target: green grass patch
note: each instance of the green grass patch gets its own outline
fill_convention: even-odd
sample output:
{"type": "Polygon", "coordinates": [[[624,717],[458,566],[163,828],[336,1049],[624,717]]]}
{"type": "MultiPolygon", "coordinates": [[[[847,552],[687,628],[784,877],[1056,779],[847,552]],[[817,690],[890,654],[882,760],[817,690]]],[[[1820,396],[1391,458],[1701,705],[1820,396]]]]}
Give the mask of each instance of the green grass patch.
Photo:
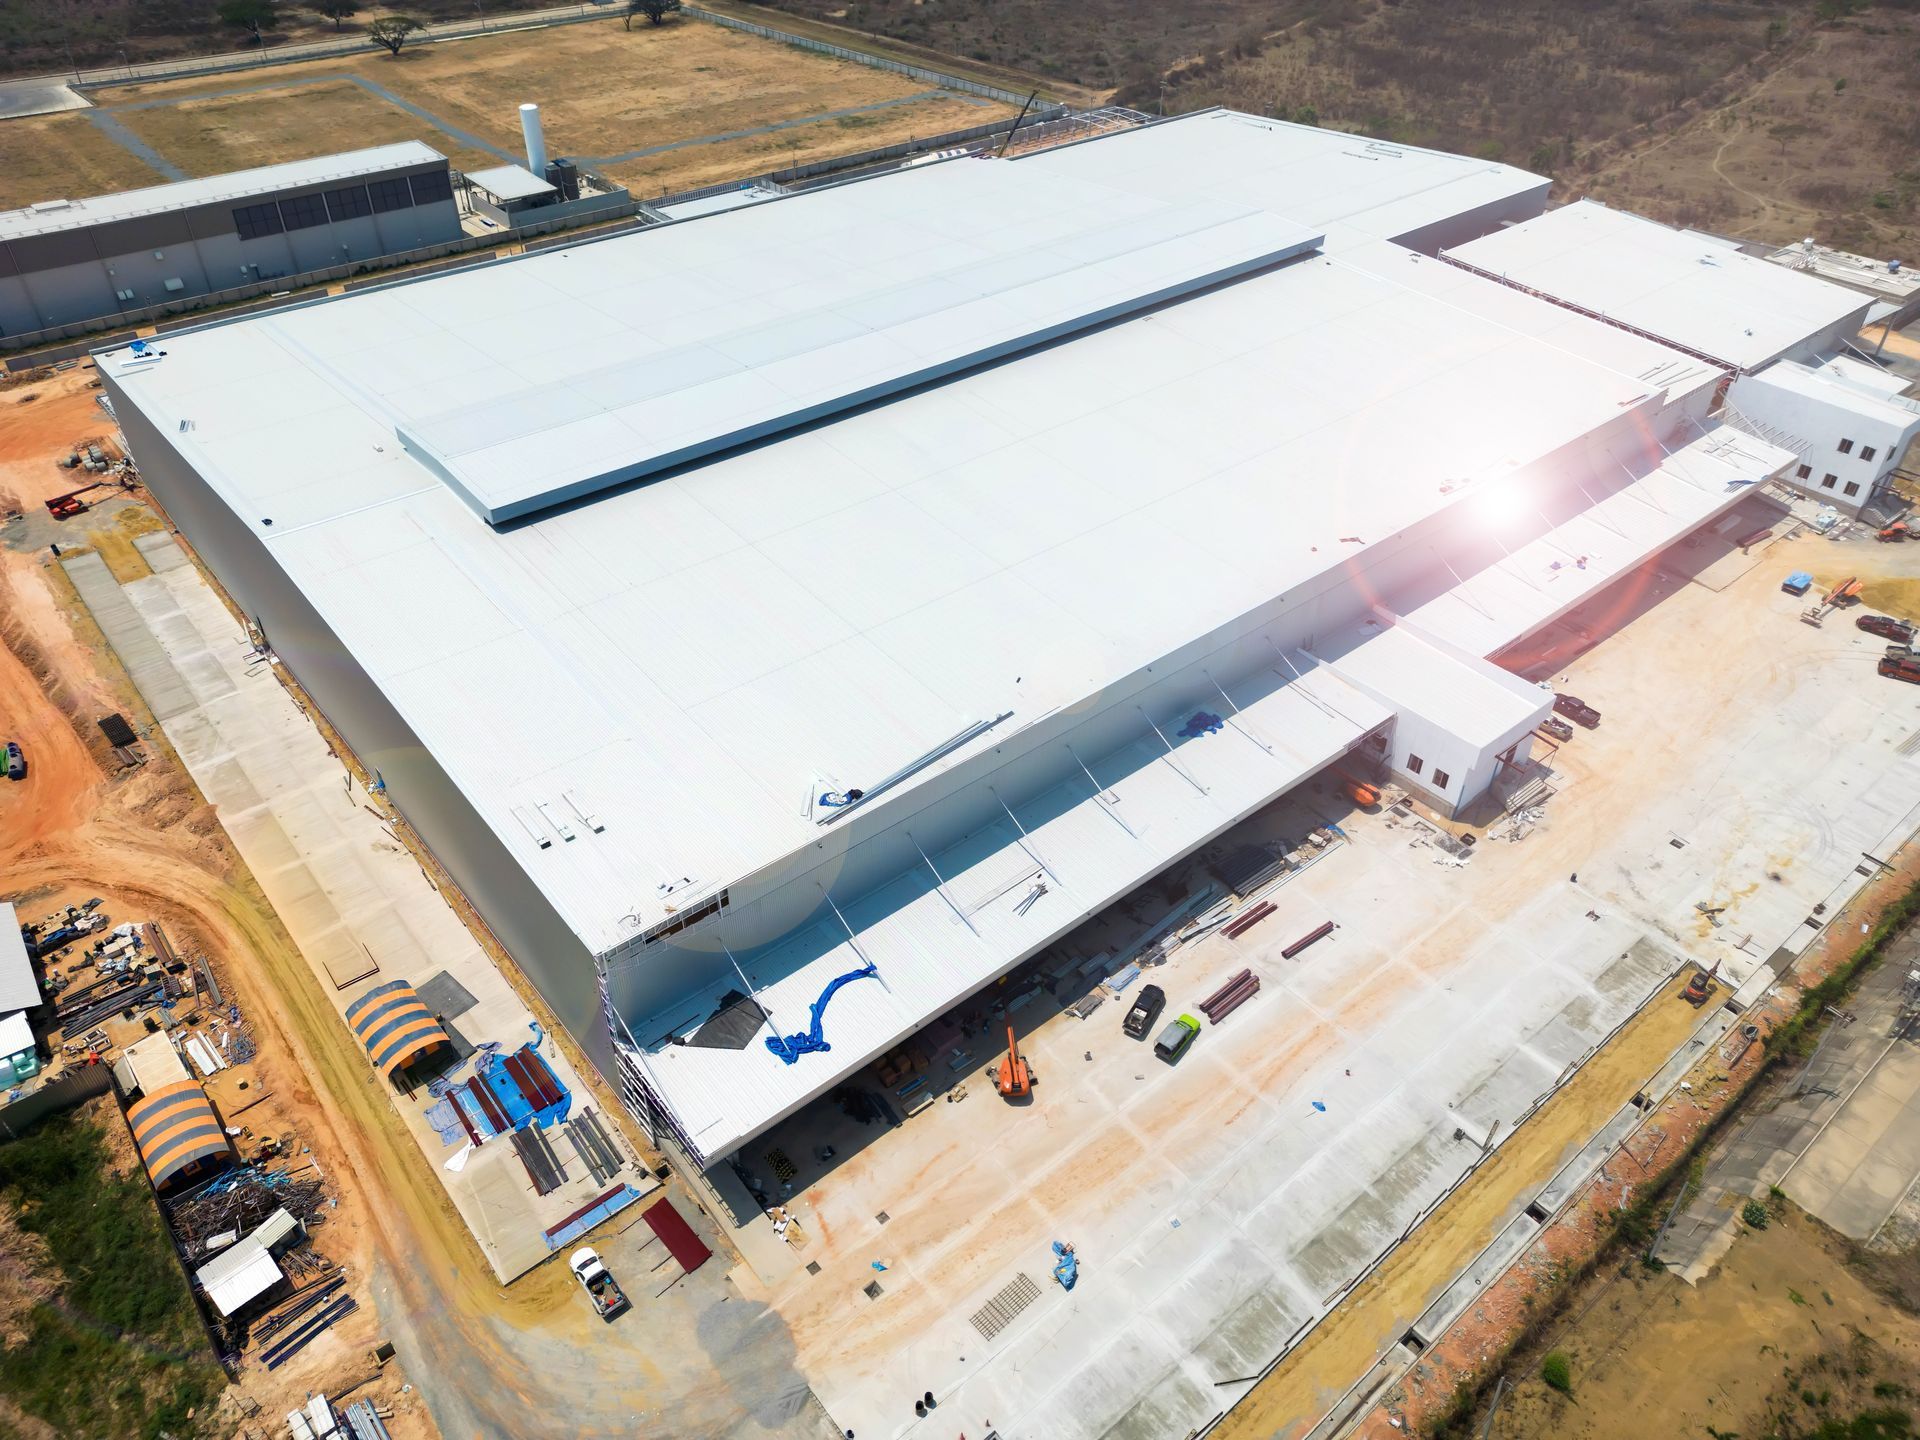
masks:
{"type": "Polygon", "coordinates": [[[1570,1360],[1564,1352],[1552,1351],[1543,1358],[1541,1369],[1541,1376],[1544,1383],[1551,1388],[1564,1394],[1572,1395],[1570,1360]]]}
{"type": "Polygon", "coordinates": [[[105,1133],[84,1111],[50,1118],[18,1140],[0,1144],[0,1192],[22,1229],[40,1236],[65,1283],[61,1292],[26,1319],[27,1339],[0,1354],[0,1393],[65,1436],[156,1438],[164,1431],[183,1438],[199,1433],[189,1411],[203,1421],[226,1380],[210,1349],[145,1178],[110,1172],[105,1133]]]}

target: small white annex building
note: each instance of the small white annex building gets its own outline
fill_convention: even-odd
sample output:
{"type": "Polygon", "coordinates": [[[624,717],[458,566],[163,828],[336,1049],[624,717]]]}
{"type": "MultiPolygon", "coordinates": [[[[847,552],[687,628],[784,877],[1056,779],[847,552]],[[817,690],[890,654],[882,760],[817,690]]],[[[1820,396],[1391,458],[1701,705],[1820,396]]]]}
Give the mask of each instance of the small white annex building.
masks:
{"type": "Polygon", "coordinates": [[[1784,479],[1796,489],[1851,516],[1883,499],[1892,475],[1920,430],[1920,402],[1905,396],[1906,382],[1877,364],[1861,349],[1860,334],[1877,308],[1871,295],[1833,282],[1815,267],[1790,268],[1742,251],[1721,237],[1670,227],[1593,201],[1584,200],[1454,247],[1447,260],[1681,349],[1724,369],[1732,378],[1723,409],[1726,422],[1792,450],[1799,458],[1784,479]]]}
{"type": "Polygon", "coordinates": [[[720,1159],[1221,832],[1327,769],[1400,778],[1450,814],[1523,772],[1549,697],[1488,662],[1778,476],[1792,452],[1714,418],[1727,365],[1441,261],[1435,252],[1540,213],[1548,182],[1508,167],[1227,112],[1206,112],[1013,159],[956,159],[199,329],[99,356],[100,372],[149,486],[455,877],[648,1126],[703,1165],[720,1159]]]}

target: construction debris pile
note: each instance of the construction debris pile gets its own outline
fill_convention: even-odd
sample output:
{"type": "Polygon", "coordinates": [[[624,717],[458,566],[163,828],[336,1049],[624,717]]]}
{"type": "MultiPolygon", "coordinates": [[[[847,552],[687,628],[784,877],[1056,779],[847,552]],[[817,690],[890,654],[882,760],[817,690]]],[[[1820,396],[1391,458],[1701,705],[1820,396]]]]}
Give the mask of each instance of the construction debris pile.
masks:
{"type": "Polygon", "coordinates": [[[179,1195],[161,1198],[161,1206],[176,1238],[188,1256],[195,1259],[260,1226],[275,1210],[285,1209],[309,1229],[324,1222],[324,1212],[332,1202],[319,1171],[309,1163],[292,1170],[267,1169],[249,1165],[228,1170],[179,1195]]]}

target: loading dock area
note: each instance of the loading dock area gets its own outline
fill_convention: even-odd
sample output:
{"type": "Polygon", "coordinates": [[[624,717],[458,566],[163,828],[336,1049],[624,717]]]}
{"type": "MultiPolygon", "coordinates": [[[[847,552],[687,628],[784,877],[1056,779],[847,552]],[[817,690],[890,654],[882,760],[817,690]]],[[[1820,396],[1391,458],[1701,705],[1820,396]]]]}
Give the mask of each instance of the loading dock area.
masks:
{"type": "MultiPolygon", "coordinates": [[[[869,1072],[749,1145],[739,1158],[787,1223],[777,1238],[764,1218],[742,1230],[738,1286],[774,1307],[799,1339],[800,1362],[835,1421],[861,1435],[998,1433],[1003,1437],[1162,1437],[1204,1425],[1301,1334],[1464,1170],[1687,962],[1722,963],[1722,977],[1758,993],[1778,952],[1816,933],[1803,923],[1885,836],[1910,822],[1920,760],[1898,752],[1920,726],[1920,697],[1873,674],[1873,638],[1800,626],[1774,572],[1849,562],[1862,547],[1809,537],[1775,545],[1728,581],[1724,543],[1677,547],[1564,616],[1538,646],[1544,666],[1604,709],[1607,721],[1549,756],[1554,801],[1516,843],[1490,825],[1463,865],[1434,827],[1354,809],[1324,774],[1223,841],[1289,837],[1331,818],[1347,841],[1267,895],[1276,908],[1236,939],[1212,933],[1143,975],[1167,990],[1169,1019],[1250,968],[1261,988],[1169,1066],[1120,1032],[1125,1003],[1027,1017],[1019,1041],[1036,1075],[1031,1105],[1002,1103],[988,1074],[1002,1053],[991,1022],[961,1043],[969,1063],[928,1067],[946,1095],[915,1113],[869,1072]],[[1074,1244],[1080,1279],[1070,1293],[1051,1280],[1054,1239],[1074,1244]],[[1328,920],[1336,930],[1289,961],[1280,952],[1328,920]],[[894,1114],[863,1124],[864,1099],[882,1099],[894,1114]],[[930,1424],[913,1412],[926,1390],[939,1402],[930,1424]]],[[[1166,877],[1096,923],[1137,937],[1179,882],[1166,877]]],[[[1454,1236],[1463,1263],[1491,1234],[1454,1236]]]]}

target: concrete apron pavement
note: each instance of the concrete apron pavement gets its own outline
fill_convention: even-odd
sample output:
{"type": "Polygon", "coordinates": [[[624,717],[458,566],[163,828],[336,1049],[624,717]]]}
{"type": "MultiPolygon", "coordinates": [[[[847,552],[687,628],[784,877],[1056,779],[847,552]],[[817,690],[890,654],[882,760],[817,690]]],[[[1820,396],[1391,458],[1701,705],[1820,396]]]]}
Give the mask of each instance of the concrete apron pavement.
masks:
{"type": "Polygon", "coordinates": [[[1742,1204],[1765,1197],[1773,1186],[1849,1239],[1869,1242],[1920,1180],[1920,1035],[1900,1031],[1901,993],[1909,970],[1920,962],[1920,937],[1911,933],[1891,948],[1846,1004],[1846,1018],[1833,1024],[1788,1091],[1741,1122],[1708,1164],[1700,1190],[1676,1216],[1656,1255],[1690,1284],[1709,1275],[1740,1233],[1742,1204]]]}
{"type": "MultiPolygon", "coordinates": [[[[508,1052],[536,1037],[535,1019],[406,849],[389,834],[381,800],[360,789],[233,618],[169,535],[155,533],[136,542],[155,575],[120,586],[95,554],[62,562],[157,719],[338,1011],[374,985],[404,978],[419,988],[441,972],[458,982],[475,1003],[446,1020],[473,1047],[492,1041],[508,1052]]],[[[510,1281],[551,1256],[543,1231],[622,1184],[643,1195],[659,1185],[621,1146],[612,1124],[603,1126],[620,1152],[621,1171],[603,1182],[595,1179],[564,1126],[546,1131],[566,1178],[557,1189],[539,1197],[506,1135],[471,1149],[444,1141],[425,1117],[433,1098],[423,1090],[411,1097],[387,1086],[390,1099],[501,1283],[510,1281]]],[[[550,1039],[539,1051],[572,1093],[575,1115],[592,1104],[564,1055],[550,1039]]]]}

